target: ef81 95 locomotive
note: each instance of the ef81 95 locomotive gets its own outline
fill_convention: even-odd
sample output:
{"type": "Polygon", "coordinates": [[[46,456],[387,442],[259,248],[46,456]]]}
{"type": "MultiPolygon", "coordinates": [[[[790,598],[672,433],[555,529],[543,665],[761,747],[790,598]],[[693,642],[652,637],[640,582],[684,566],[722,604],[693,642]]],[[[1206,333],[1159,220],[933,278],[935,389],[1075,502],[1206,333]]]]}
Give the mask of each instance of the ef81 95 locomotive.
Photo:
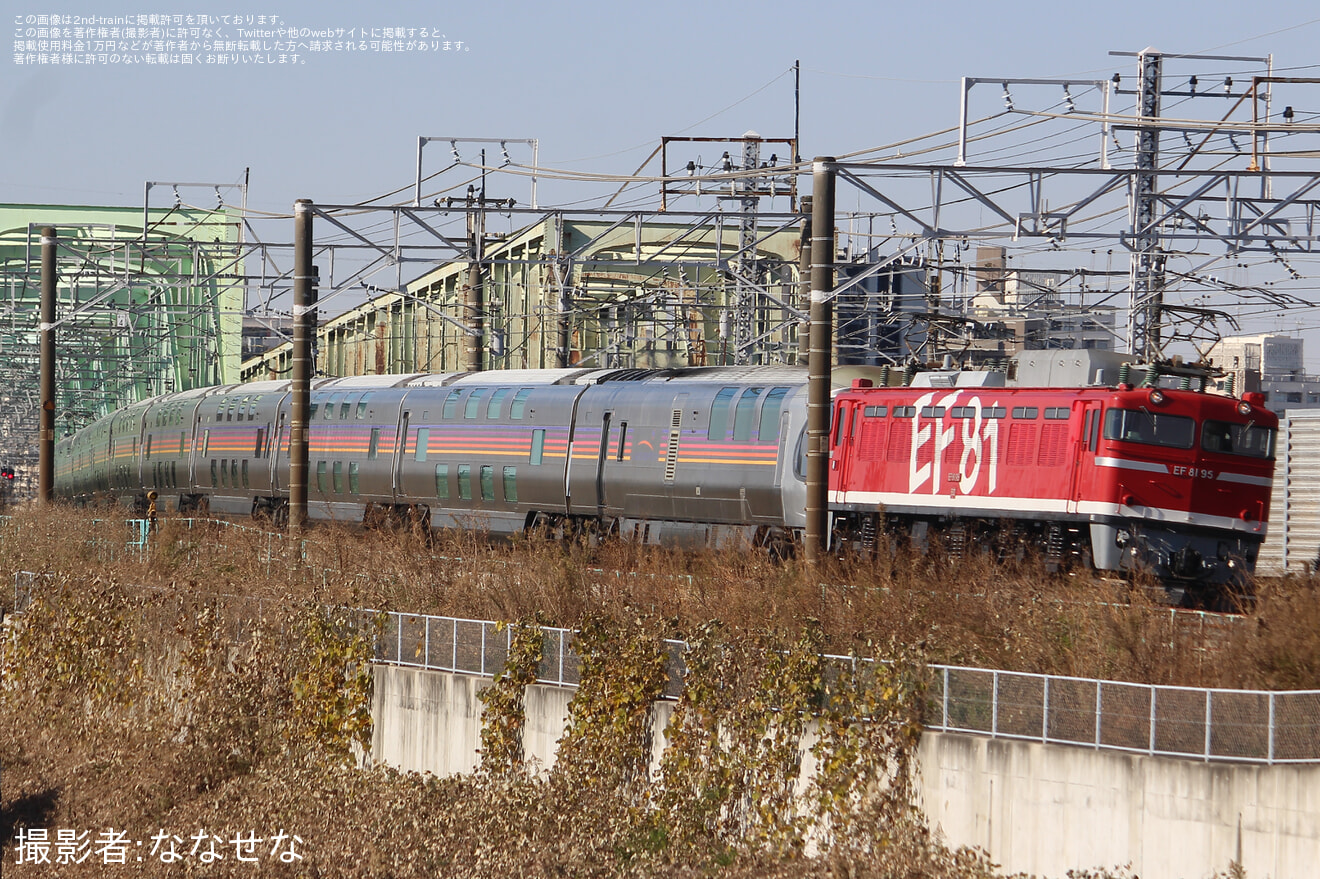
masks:
{"type": "MultiPolygon", "coordinates": [[[[668,370],[549,370],[341,378],[314,382],[310,427],[309,515],[349,522],[401,516],[434,528],[479,528],[502,535],[538,528],[599,531],[649,543],[790,545],[805,527],[806,372],[792,367],[717,367],[668,370]]],[[[1251,569],[1266,530],[1277,418],[1249,394],[1246,399],[1163,388],[876,387],[863,378],[833,395],[829,493],[834,539],[866,549],[901,534],[921,540],[934,528],[955,553],[974,543],[1036,545],[1048,560],[1078,559],[1104,571],[1146,570],[1165,579],[1217,585],[1251,569]]],[[[109,499],[141,507],[152,490],[172,509],[281,518],[287,513],[290,383],[262,382],[170,394],[129,406],[58,442],[55,492],[74,501],[109,499]]]]}

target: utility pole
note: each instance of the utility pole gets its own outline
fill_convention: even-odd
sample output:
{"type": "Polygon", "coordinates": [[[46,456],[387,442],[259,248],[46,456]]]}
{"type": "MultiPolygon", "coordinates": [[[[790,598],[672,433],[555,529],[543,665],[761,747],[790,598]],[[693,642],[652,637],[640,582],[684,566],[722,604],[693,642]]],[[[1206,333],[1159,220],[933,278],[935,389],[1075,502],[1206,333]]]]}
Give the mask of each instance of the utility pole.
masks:
{"type": "MultiPolygon", "coordinates": [[[[485,200],[484,187],[478,194],[469,186],[467,200],[467,230],[470,254],[467,284],[465,288],[464,321],[468,328],[465,337],[464,363],[466,371],[477,372],[483,369],[484,315],[485,306],[482,265],[484,240],[485,200]]],[[[484,167],[484,149],[482,162],[484,167]]]]}
{"type": "Polygon", "coordinates": [[[313,375],[312,346],[316,333],[316,308],[317,294],[312,253],[312,233],[313,203],[309,200],[297,200],[294,211],[294,266],[293,349],[291,398],[289,478],[289,524],[293,533],[299,533],[305,528],[308,517],[308,498],[310,386],[313,375]]]}
{"type": "Polygon", "coordinates": [[[1157,361],[1162,353],[1161,325],[1163,306],[1165,257],[1161,251],[1160,233],[1157,227],[1158,205],[1157,175],[1159,156],[1159,127],[1162,68],[1163,55],[1151,48],[1139,54],[1140,78],[1137,97],[1138,127],[1130,217],[1132,236],[1129,348],[1133,354],[1150,363],[1157,361]]]}
{"type": "Polygon", "coordinates": [[[40,504],[51,504],[54,497],[55,396],[56,392],[55,373],[55,334],[57,283],[57,230],[53,227],[43,227],[41,234],[41,306],[40,335],[40,394],[38,496],[40,504]]]}
{"type": "Polygon", "coordinates": [[[818,157],[813,161],[812,232],[812,255],[808,368],[808,397],[805,558],[809,564],[817,564],[824,558],[828,545],[828,472],[833,308],[831,297],[834,285],[836,172],[833,157],[818,157]]]}

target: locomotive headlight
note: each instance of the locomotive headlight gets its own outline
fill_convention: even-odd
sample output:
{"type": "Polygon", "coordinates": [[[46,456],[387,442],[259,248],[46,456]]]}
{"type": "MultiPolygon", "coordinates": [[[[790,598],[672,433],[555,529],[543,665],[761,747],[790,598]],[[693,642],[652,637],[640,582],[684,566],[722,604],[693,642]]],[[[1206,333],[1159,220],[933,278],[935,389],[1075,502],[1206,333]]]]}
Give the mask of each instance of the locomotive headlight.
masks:
{"type": "Polygon", "coordinates": [[[1149,395],[1149,401],[1154,405],[1160,405],[1165,401],[1166,397],[1162,391],[1158,389],[1153,389],[1149,395]]]}
{"type": "Polygon", "coordinates": [[[1243,415],[1250,415],[1252,411],[1252,405],[1244,400],[1238,403],[1236,408],[1239,413],[1243,415]]]}

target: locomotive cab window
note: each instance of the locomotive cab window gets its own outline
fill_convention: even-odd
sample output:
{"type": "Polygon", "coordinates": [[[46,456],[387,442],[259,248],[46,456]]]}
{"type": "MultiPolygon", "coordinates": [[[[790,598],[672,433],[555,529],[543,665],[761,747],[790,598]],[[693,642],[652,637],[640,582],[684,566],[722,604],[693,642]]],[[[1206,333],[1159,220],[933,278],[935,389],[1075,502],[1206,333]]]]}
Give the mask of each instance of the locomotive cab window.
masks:
{"type": "Polygon", "coordinates": [[[1195,431],[1195,421],[1190,417],[1151,412],[1144,409],[1138,410],[1111,408],[1105,413],[1104,430],[1104,439],[1183,449],[1192,448],[1195,431]]]}
{"type": "Polygon", "coordinates": [[[1214,420],[1206,420],[1202,432],[1202,449],[1213,453],[1228,454],[1273,460],[1276,435],[1276,430],[1252,424],[1237,424],[1214,420]]]}

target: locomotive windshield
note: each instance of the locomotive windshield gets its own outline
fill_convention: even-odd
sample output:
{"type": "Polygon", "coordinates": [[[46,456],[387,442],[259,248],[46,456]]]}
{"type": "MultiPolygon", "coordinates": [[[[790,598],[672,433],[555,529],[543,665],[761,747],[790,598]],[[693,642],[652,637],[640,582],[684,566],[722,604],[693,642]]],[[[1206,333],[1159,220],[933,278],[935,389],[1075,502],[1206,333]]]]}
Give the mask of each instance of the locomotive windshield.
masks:
{"type": "Polygon", "coordinates": [[[1207,419],[1203,428],[1202,437],[1202,447],[1205,451],[1268,459],[1273,459],[1276,433],[1274,429],[1252,424],[1240,424],[1207,419]]]}
{"type": "Polygon", "coordinates": [[[1192,448],[1195,432],[1195,420],[1189,417],[1160,413],[1153,413],[1144,409],[1137,410],[1110,408],[1105,415],[1104,435],[1106,439],[1185,449],[1192,448]]]}

